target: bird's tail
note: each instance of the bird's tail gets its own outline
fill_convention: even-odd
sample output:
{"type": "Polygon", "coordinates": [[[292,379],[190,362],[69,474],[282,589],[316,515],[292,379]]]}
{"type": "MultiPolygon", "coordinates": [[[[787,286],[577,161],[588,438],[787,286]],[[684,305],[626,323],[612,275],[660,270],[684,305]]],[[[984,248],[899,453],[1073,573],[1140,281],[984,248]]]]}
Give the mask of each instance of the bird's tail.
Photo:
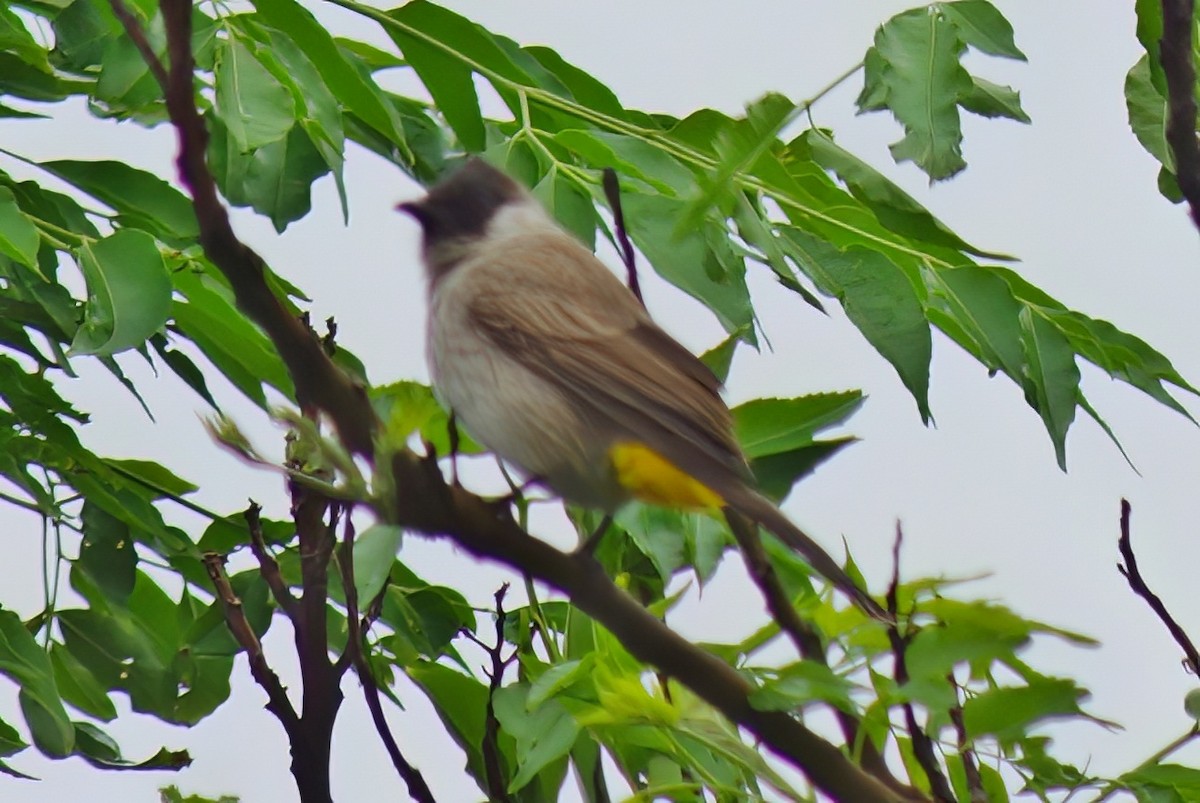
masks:
{"type": "Polygon", "coordinates": [[[887,622],[894,621],[894,616],[890,614],[850,577],[842,567],[820,546],[808,535],[788,519],[776,505],[751,488],[745,487],[725,500],[734,511],[757,523],[777,537],[805,558],[810,565],[863,610],[874,618],[887,622]]]}

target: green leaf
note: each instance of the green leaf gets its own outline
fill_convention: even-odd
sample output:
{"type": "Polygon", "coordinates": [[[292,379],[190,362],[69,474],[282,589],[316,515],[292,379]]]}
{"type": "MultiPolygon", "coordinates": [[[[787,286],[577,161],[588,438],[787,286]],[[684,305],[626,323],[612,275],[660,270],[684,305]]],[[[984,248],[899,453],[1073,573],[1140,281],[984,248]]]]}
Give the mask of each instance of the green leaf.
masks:
{"type": "Polygon", "coordinates": [[[99,728],[87,722],[75,722],[76,736],[76,754],[98,769],[111,770],[163,770],[176,771],[184,769],[191,764],[192,760],[187,751],[172,751],[162,748],[155,754],[142,762],[134,762],[123,759],[118,746],[111,736],[99,728]]]}
{"type": "Polygon", "coordinates": [[[182,380],[199,395],[216,411],[220,413],[220,408],[210,393],[203,373],[197,365],[184,353],[169,347],[167,337],[157,333],[150,341],[163,361],[172,372],[182,380]]]}
{"type": "Polygon", "coordinates": [[[116,708],[106,690],[87,667],[82,664],[62,644],[52,643],[49,654],[58,688],[64,701],[84,713],[104,721],[110,721],[116,718],[117,714],[116,708]]]}
{"type": "Polygon", "coordinates": [[[406,147],[406,136],[399,116],[371,75],[357,70],[346,58],[326,29],[302,6],[292,0],[255,0],[255,7],[268,24],[285,33],[305,54],[319,73],[329,90],[348,111],[354,114],[397,146],[406,147]]]}
{"type": "Polygon", "coordinates": [[[842,250],[789,226],[785,231],[786,239],[792,246],[792,253],[821,291],[838,299],[849,318],[881,355],[891,363],[914,398],[924,422],[931,420],[928,395],[932,340],[923,305],[924,287],[919,295],[905,270],[879,251],[852,246],[842,250]]]}
{"type": "Polygon", "coordinates": [[[469,25],[464,19],[436,6],[419,1],[406,4],[390,13],[391,18],[404,24],[403,28],[387,26],[386,30],[430,93],[437,108],[468,151],[481,152],[486,144],[485,129],[471,70],[462,60],[445,51],[449,46],[436,30],[432,33],[424,30],[432,15],[434,23],[443,16],[451,18],[451,24],[461,21],[469,25]]]}
{"type": "Polygon", "coordinates": [[[727,332],[744,331],[751,332],[753,314],[745,281],[745,265],[730,249],[723,225],[711,224],[698,231],[692,230],[675,237],[676,222],[682,214],[685,203],[660,196],[627,195],[623,200],[628,231],[631,238],[661,276],[705,304],[715,315],[727,332]],[[713,236],[708,238],[709,229],[713,230],[713,236]]]}
{"type": "Polygon", "coordinates": [[[1030,119],[1021,106],[1019,93],[1010,87],[996,84],[976,76],[972,76],[972,90],[960,99],[961,106],[968,111],[988,118],[1003,117],[1030,124],[1030,119]]]}
{"type": "Polygon", "coordinates": [[[353,556],[355,588],[360,607],[365,607],[383,588],[400,546],[404,531],[400,526],[377,523],[357,535],[354,542],[353,556]]]}
{"type": "Polygon", "coordinates": [[[1026,57],[1015,44],[1013,28],[1007,19],[988,0],[958,0],[954,2],[939,3],[937,7],[956,27],[959,38],[965,43],[987,54],[1026,61],[1026,57]]]}
{"type": "Polygon", "coordinates": [[[1053,442],[1059,467],[1066,471],[1066,434],[1074,419],[1079,392],[1080,373],[1076,363],[1074,351],[1065,337],[1046,319],[1026,308],[1020,314],[1021,340],[1028,367],[1025,386],[1027,400],[1040,414],[1053,442]]]}
{"type": "Polygon", "coordinates": [[[88,298],[83,321],[72,342],[71,351],[76,354],[110,355],[139,346],[164,325],[170,311],[171,285],[162,256],[153,238],[138,230],[122,229],[106,238],[79,246],[76,255],[88,287],[88,298]]]}
{"type": "Polygon", "coordinates": [[[590,196],[586,195],[573,180],[553,167],[540,182],[532,189],[532,193],[542,204],[565,228],[573,233],[590,250],[594,250],[596,226],[599,220],[590,196]]]}
{"type": "Polygon", "coordinates": [[[553,762],[568,755],[581,729],[566,708],[555,699],[538,706],[526,706],[530,688],[521,684],[498,689],[494,699],[495,714],[503,732],[515,739],[517,771],[509,783],[507,792],[512,793],[525,787],[536,775],[553,762]]]}
{"type": "Polygon", "coordinates": [[[114,602],[123,603],[133,591],[138,560],[130,527],[90,502],[85,502],[82,512],[83,537],[77,566],[114,602]]]}
{"type": "Polygon", "coordinates": [[[971,77],[958,61],[963,47],[955,26],[943,17],[922,8],[896,15],[876,32],[874,48],[884,65],[880,78],[887,91],[887,105],[905,129],[905,137],[890,147],[896,162],[912,160],[935,181],[948,178],[966,167],[961,155],[962,135],[957,102],[971,91],[971,77]]]}
{"type": "Polygon", "coordinates": [[[92,161],[58,160],[39,163],[43,168],[103,202],[118,212],[118,221],[124,226],[143,229],[166,240],[192,241],[198,236],[198,228],[190,200],[185,195],[158,176],[117,161],[92,161]]]}
{"type": "Polygon", "coordinates": [[[930,302],[938,302],[926,312],[929,318],[985,364],[991,370],[1001,369],[1019,383],[1023,374],[1024,356],[1019,324],[1021,306],[998,270],[990,270],[974,265],[935,270],[929,274],[931,289],[930,302]]]}
{"type": "Polygon", "coordinates": [[[0,50],[16,54],[25,62],[49,70],[49,63],[46,50],[33,38],[20,17],[11,9],[5,6],[0,6],[0,50]]]}
{"type": "Polygon", "coordinates": [[[215,72],[215,110],[240,153],[247,153],[285,138],[296,123],[296,108],[290,92],[264,67],[255,53],[247,47],[239,37],[232,36],[218,42],[215,72]]]}
{"type": "Polygon", "coordinates": [[[1168,115],[1167,101],[1153,82],[1149,58],[1143,56],[1128,72],[1124,87],[1129,125],[1140,144],[1172,174],[1175,168],[1174,157],[1166,139],[1166,126],[1168,115]]]}
{"type": "Polygon", "coordinates": [[[783,453],[812,444],[817,431],[842,424],[858,410],[865,398],[859,390],[837,393],[823,393],[788,399],[773,398],[752,400],[733,408],[735,432],[747,457],[754,458],[783,453]]]}
{"type": "Polygon", "coordinates": [[[1026,734],[1035,723],[1050,718],[1083,715],[1077,702],[1088,693],[1072,681],[1063,679],[1043,679],[1024,687],[1000,687],[987,690],[967,700],[963,706],[963,717],[968,735],[975,740],[991,734],[1003,742],[1026,734]]]}
{"type": "Polygon", "coordinates": [[[980,250],[958,236],[897,185],[873,167],[849,151],[842,148],[824,131],[812,128],[788,145],[789,151],[801,158],[810,158],[822,167],[834,172],[856,198],[868,206],[882,224],[892,231],[924,242],[994,259],[1013,259],[1006,256],[980,250]]]}
{"type": "Polygon", "coordinates": [[[199,486],[181,478],[160,464],[148,460],[103,458],[104,462],[120,474],[141,482],[143,488],[147,489],[154,498],[163,498],[173,496],[182,496],[199,490],[199,486]]]}
{"type": "Polygon", "coordinates": [[[811,660],[802,660],[784,667],[751,693],[749,700],[754,708],[765,711],[794,711],[816,702],[826,702],[845,712],[854,713],[858,710],[851,697],[853,686],[848,680],[837,675],[826,664],[811,660]]]}
{"type": "Polygon", "coordinates": [[[475,679],[455,670],[435,663],[421,661],[405,667],[406,674],[426,694],[447,730],[466,755],[469,771],[481,784],[486,776],[482,751],[485,735],[485,714],[488,696],[488,688],[475,679]]]}
{"type": "Polygon", "coordinates": [[[594,168],[612,168],[622,177],[636,179],[666,195],[681,197],[695,191],[696,183],[693,173],[660,149],[643,139],[609,132],[579,129],[566,129],[555,134],[553,140],[583,158],[594,168]]]}
{"type": "Polygon", "coordinates": [[[37,256],[40,245],[40,236],[35,225],[20,209],[12,192],[8,187],[0,186],[0,254],[4,254],[34,270],[38,269],[37,256]]]}
{"type": "Polygon", "coordinates": [[[329,166],[302,126],[296,125],[283,137],[248,153],[243,152],[218,118],[210,117],[211,134],[208,153],[210,167],[221,191],[229,202],[237,206],[249,206],[259,213],[269,216],[277,231],[282,232],[288,224],[304,216],[311,209],[311,185],[315,180],[329,171],[329,166]]]}
{"type": "MultiPolygon", "coordinates": [[[[28,746],[22,739],[16,729],[6,722],[0,719],[0,756],[7,757],[23,750],[28,746]]],[[[29,776],[19,776],[20,777],[31,777],[29,776]]]]}
{"type": "Polygon", "coordinates": [[[268,339],[238,311],[225,289],[194,270],[180,270],[171,274],[176,288],[186,298],[186,302],[175,301],[172,308],[172,316],[176,325],[235,386],[261,407],[267,407],[262,385],[264,381],[290,399],[294,393],[290,378],[281,360],[268,339]]]}
{"type": "Polygon", "coordinates": [[[63,757],[71,753],[74,747],[74,729],[61,702],[49,656],[37,643],[16,614],[6,610],[0,610],[0,671],[20,686],[19,702],[35,744],[44,753],[52,757],[63,757]]]}

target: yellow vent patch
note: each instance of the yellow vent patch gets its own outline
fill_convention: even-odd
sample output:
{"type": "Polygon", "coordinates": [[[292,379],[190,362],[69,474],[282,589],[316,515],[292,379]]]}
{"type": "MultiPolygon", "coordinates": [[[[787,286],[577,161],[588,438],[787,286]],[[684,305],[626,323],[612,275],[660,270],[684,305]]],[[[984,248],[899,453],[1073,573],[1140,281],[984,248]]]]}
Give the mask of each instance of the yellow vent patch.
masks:
{"type": "Polygon", "coordinates": [[[722,498],[709,488],[681,470],[652,449],[642,444],[633,442],[620,442],[611,447],[609,454],[619,484],[638,500],[668,507],[692,509],[715,509],[724,506],[722,498]]]}

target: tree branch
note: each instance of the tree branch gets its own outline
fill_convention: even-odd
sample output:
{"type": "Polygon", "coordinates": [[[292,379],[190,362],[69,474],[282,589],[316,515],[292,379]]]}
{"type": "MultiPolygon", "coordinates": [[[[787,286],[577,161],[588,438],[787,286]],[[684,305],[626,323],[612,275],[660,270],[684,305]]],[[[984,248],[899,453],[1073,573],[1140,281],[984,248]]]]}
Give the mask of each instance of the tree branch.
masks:
{"type": "Polygon", "coordinates": [[[620,249],[621,258],[627,269],[627,286],[640,303],[645,306],[641,291],[634,250],[627,234],[620,197],[620,191],[617,173],[611,168],[605,168],[602,173],[603,188],[614,217],[614,234],[620,249]]]}
{"type": "MultiPolygon", "coordinates": [[[[260,256],[236,238],[206,162],[208,132],[195,104],[193,80],[194,62],[191,47],[192,0],[161,0],[170,60],[166,98],[168,113],[178,135],[179,151],[177,163],[182,181],[191,194],[200,231],[199,240],[207,257],[229,281],[239,308],[266,332],[287,365],[302,404],[310,403],[329,414],[344,445],[354,453],[372,457],[375,415],[363,389],[355,384],[327,358],[320,342],[303,323],[291,315],[265,282],[265,264],[260,256]]],[[[135,23],[126,29],[132,38],[139,35],[140,28],[135,23]]]]}
{"type": "Polygon", "coordinates": [[[398,491],[395,500],[395,523],[420,532],[446,535],[473,555],[513,567],[567,595],[572,603],[611,631],[633,656],[675,678],[731,720],[760,740],[763,746],[807,775],[813,784],[835,799],[862,803],[902,801],[902,797],[852,763],[839,749],[784,712],[756,710],[748,701],[752,686],[733,667],[674,633],[610,580],[596,560],[583,553],[565,553],[525,533],[508,513],[463,489],[447,485],[437,466],[406,451],[393,456],[392,469],[398,491]]]}
{"type": "Polygon", "coordinates": [[[496,614],[496,644],[490,647],[468,630],[464,629],[462,634],[488,654],[491,660],[490,670],[484,670],[489,678],[488,696],[485,714],[485,728],[484,741],[481,747],[488,786],[489,800],[511,803],[511,798],[507,792],[507,782],[501,765],[499,742],[500,724],[495,715],[494,702],[495,695],[502,685],[504,672],[509,661],[502,657],[506,613],[502,605],[509,587],[506,582],[495,592],[496,614]]]}
{"type": "Polygon", "coordinates": [[[1146,584],[1140,573],[1131,543],[1131,531],[1130,527],[1131,507],[1127,500],[1121,499],[1120,534],[1118,545],[1124,564],[1118,564],[1118,570],[1126,579],[1133,592],[1143,598],[1166,627],[1185,654],[1184,666],[1192,674],[1200,673],[1200,654],[1187,634],[1171,615],[1162,601],[1146,584]]]}
{"type": "Polygon", "coordinates": [[[1188,203],[1194,224],[1200,229],[1200,145],[1196,136],[1197,106],[1195,96],[1196,75],[1193,50],[1194,0],[1162,0],[1163,34],[1159,44],[1161,62],[1168,89],[1168,117],[1165,135],[1175,163],[1175,176],[1181,192],[1188,203]]]}
{"type": "MultiPolygon", "coordinates": [[[[956,803],[954,792],[939,766],[933,741],[918,722],[912,702],[905,701],[902,706],[914,756],[927,777],[934,800],[940,803],[956,803]]],[[[894,666],[893,675],[898,686],[903,686],[909,679],[906,662],[906,650],[911,637],[909,633],[900,633],[898,602],[900,579],[899,561],[903,537],[902,529],[898,522],[893,547],[893,575],[886,596],[887,609],[895,621],[888,625],[888,636],[892,647],[894,666]]]]}
{"type": "Polygon", "coordinates": [[[217,552],[205,553],[202,560],[209,577],[215,587],[217,600],[222,606],[228,628],[247,655],[252,675],[257,683],[266,691],[268,698],[267,709],[273,713],[283,726],[292,744],[296,744],[296,738],[300,732],[300,720],[278,676],[270,667],[265,658],[261,643],[246,618],[241,601],[234,592],[224,567],[225,557],[217,552]]]}
{"type": "Polygon", "coordinates": [[[282,576],[279,565],[266,546],[261,523],[261,507],[251,499],[250,503],[244,514],[250,532],[250,547],[260,566],[260,572],[271,591],[276,602],[292,622],[294,627],[298,625],[299,605],[282,576]]]}
{"type": "Polygon", "coordinates": [[[388,725],[381,705],[378,687],[364,653],[365,634],[360,619],[354,573],[353,556],[355,531],[349,513],[344,524],[343,544],[340,561],[347,613],[348,635],[346,652],[356,669],[375,728],[390,757],[397,772],[406,783],[410,797],[420,803],[436,803],[433,795],[420,772],[404,757],[388,725]]]}
{"type": "MultiPolygon", "coordinates": [[[[764,548],[756,525],[731,511],[726,517],[739,546],[749,574],[760,590],[772,618],[790,638],[801,658],[829,666],[824,644],[819,633],[801,617],[785,590],[764,548]]],[[[864,738],[859,747],[860,723],[852,714],[835,707],[834,711],[846,742],[852,749],[858,749],[861,764],[864,769],[896,791],[904,795],[919,794],[892,775],[882,755],[870,739],[864,738]]]]}

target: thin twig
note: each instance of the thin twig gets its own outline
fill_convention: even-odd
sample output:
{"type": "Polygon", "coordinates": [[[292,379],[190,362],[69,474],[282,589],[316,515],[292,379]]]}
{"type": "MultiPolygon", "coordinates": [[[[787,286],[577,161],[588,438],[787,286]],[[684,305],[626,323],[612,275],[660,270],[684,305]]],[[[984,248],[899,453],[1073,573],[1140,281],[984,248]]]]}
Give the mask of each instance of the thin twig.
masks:
{"type": "MultiPolygon", "coordinates": [[[[905,701],[902,707],[915,758],[927,777],[934,800],[940,803],[956,803],[954,792],[938,763],[934,742],[917,721],[915,710],[911,702],[905,701]]],[[[900,582],[900,555],[904,532],[898,522],[893,547],[893,574],[886,596],[887,609],[896,622],[888,625],[888,636],[892,647],[894,666],[894,680],[902,687],[909,679],[906,662],[906,650],[912,634],[900,632],[898,602],[898,593],[900,582]]]]}
{"type": "Polygon", "coordinates": [[[216,591],[216,598],[222,607],[228,628],[238,643],[246,652],[253,678],[266,691],[268,698],[267,708],[279,719],[292,742],[299,737],[301,730],[299,717],[289,698],[278,676],[267,663],[261,643],[247,620],[241,601],[234,592],[224,567],[225,559],[220,553],[210,552],[203,556],[203,563],[216,591]]]}
{"type": "Polygon", "coordinates": [[[621,201],[619,184],[616,172],[611,168],[605,168],[602,173],[604,190],[613,214],[614,222],[614,233],[620,248],[621,258],[627,270],[627,281],[629,289],[641,304],[645,306],[641,291],[634,250],[632,245],[627,235],[621,201]]]}
{"type": "Polygon", "coordinates": [[[1181,192],[1188,203],[1194,224],[1200,229],[1200,147],[1196,132],[1197,106],[1195,96],[1196,75],[1193,50],[1194,0],[1162,0],[1163,35],[1159,43],[1160,58],[1168,90],[1168,116],[1165,135],[1174,160],[1175,176],[1181,192]]]}
{"type": "MultiPolygon", "coordinates": [[[[989,803],[989,798],[983,786],[982,778],[972,745],[966,729],[962,705],[960,701],[950,708],[949,714],[956,731],[957,746],[963,765],[965,779],[971,803],[989,803]]],[[[961,690],[953,674],[949,673],[947,680],[954,689],[957,702],[961,699],[959,695],[961,690]]]]}
{"type": "MultiPolygon", "coordinates": [[[[727,520],[739,546],[750,576],[759,588],[772,618],[790,638],[801,658],[828,666],[828,659],[823,641],[817,630],[802,618],[786,592],[764,548],[756,526],[740,515],[728,514],[727,520]]],[[[861,730],[859,721],[854,715],[835,707],[835,714],[844,737],[852,752],[857,751],[863,768],[898,792],[905,794],[912,791],[892,775],[883,757],[874,744],[861,730]]]]}
{"type": "Polygon", "coordinates": [[[261,507],[251,499],[249,505],[243,514],[248,526],[250,535],[250,547],[260,566],[260,572],[279,606],[295,626],[299,615],[299,605],[282,576],[279,565],[266,546],[261,520],[261,507]]]}
{"type": "Polygon", "coordinates": [[[496,606],[495,646],[488,646],[470,631],[463,629],[463,635],[486,651],[491,660],[491,669],[485,671],[489,678],[489,685],[485,716],[485,731],[482,751],[490,800],[512,802],[507,792],[507,784],[502,767],[499,744],[500,725],[494,711],[494,697],[502,684],[505,668],[515,655],[507,659],[501,657],[505,641],[504,630],[506,614],[502,603],[510,586],[505,582],[494,594],[496,606]]]}
{"type": "Polygon", "coordinates": [[[346,605],[348,635],[345,655],[349,655],[358,675],[375,728],[390,757],[397,772],[406,783],[410,797],[420,803],[436,803],[432,793],[419,770],[407,761],[400,749],[385,718],[380,699],[379,689],[365,656],[365,629],[360,621],[354,573],[353,556],[355,530],[350,515],[346,514],[343,532],[343,544],[340,560],[346,605]]]}
{"type": "Polygon", "coordinates": [[[1200,671],[1200,654],[1187,634],[1171,615],[1162,601],[1147,585],[1140,573],[1131,543],[1131,531],[1130,527],[1131,507],[1127,500],[1121,499],[1120,534],[1118,545],[1124,564],[1118,564],[1118,569],[1125,578],[1133,592],[1143,598],[1166,627],[1185,654],[1184,666],[1189,673],[1196,674],[1200,671]]]}
{"type": "Polygon", "coordinates": [[[109,0],[115,15],[128,33],[132,42],[146,63],[149,69],[165,95],[168,91],[169,81],[168,72],[150,44],[146,36],[141,22],[129,9],[122,0],[109,0]]]}

